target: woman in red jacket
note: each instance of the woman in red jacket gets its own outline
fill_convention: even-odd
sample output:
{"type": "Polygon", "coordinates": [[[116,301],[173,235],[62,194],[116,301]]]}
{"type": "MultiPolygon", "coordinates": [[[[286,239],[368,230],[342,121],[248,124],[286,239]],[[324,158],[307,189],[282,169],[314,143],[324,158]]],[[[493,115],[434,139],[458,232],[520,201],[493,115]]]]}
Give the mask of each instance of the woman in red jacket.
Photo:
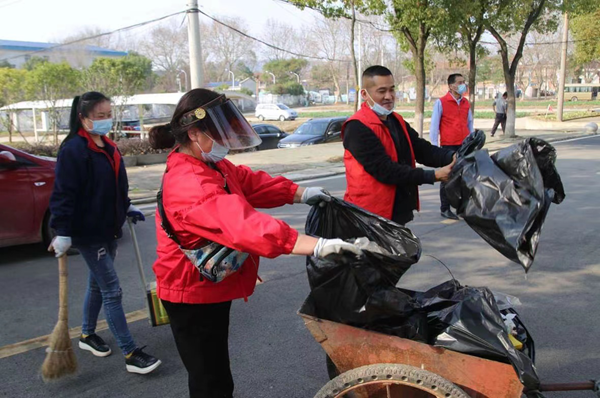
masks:
{"type": "Polygon", "coordinates": [[[282,177],[273,178],[264,172],[254,172],[246,166],[236,166],[224,158],[229,149],[250,148],[260,144],[260,139],[236,107],[223,95],[205,89],[193,89],[182,97],[169,124],[153,128],[150,133],[151,145],[156,148],[167,148],[179,144],[169,155],[158,202],[157,219],[158,258],[153,267],[157,280],[157,292],[170,318],[172,330],[179,353],[188,372],[190,396],[206,398],[231,398],[234,388],[229,364],[228,341],[229,315],[232,300],[251,296],[256,285],[259,256],[273,258],[283,254],[313,255],[319,257],[344,250],[360,253],[358,247],[338,239],[320,239],[300,234],[282,221],[255,210],[255,208],[272,208],[294,203],[305,203],[311,205],[330,200],[329,195],[321,188],[303,188],[282,177]]]}

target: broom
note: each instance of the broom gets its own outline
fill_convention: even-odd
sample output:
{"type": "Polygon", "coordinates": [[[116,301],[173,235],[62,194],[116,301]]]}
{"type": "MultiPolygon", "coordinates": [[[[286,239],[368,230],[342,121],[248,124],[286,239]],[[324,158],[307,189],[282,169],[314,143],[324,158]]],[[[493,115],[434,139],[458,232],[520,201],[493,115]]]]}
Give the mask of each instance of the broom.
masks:
{"type": "Polygon", "coordinates": [[[68,282],[67,259],[66,254],[58,258],[59,266],[59,308],[58,321],[49,339],[49,346],[46,350],[47,354],[42,367],[42,377],[45,382],[57,379],[73,373],[77,370],[77,364],[69,334],[68,323],[68,282]]]}

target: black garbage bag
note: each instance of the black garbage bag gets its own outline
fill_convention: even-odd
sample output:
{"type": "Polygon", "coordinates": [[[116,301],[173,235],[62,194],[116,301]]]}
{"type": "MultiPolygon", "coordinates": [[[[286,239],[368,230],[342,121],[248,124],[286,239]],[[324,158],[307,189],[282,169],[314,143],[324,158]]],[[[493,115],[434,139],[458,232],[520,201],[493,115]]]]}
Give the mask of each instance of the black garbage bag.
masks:
{"type": "Polygon", "coordinates": [[[481,149],[485,145],[486,139],[485,133],[481,130],[475,130],[475,132],[467,136],[463,142],[461,146],[457,152],[457,157],[460,158],[465,156],[477,150],[481,149]]]}
{"type": "Polygon", "coordinates": [[[308,216],[305,229],[307,234],[327,238],[339,238],[347,240],[364,237],[377,244],[386,251],[382,253],[366,251],[358,258],[351,253],[333,254],[324,259],[307,257],[307,271],[311,291],[309,299],[313,304],[313,315],[326,319],[358,327],[422,341],[426,341],[427,320],[425,314],[415,314],[418,306],[413,298],[395,287],[399,279],[420,258],[421,250],[420,242],[409,229],[336,198],[322,207],[314,206],[308,216]]]}
{"type": "Polygon", "coordinates": [[[530,138],[500,151],[490,157],[486,150],[478,150],[458,158],[445,189],[449,201],[468,225],[493,247],[509,259],[520,264],[528,271],[533,263],[537,249],[541,230],[551,202],[560,203],[565,197],[564,188],[555,167],[556,151],[551,145],[537,138],[530,138]]]}
{"type": "MultiPolygon", "coordinates": [[[[536,390],[540,382],[532,358],[515,348],[509,339],[501,313],[497,306],[493,293],[487,288],[465,287],[455,285],[455,290],[452,295],[448,288],[452,286],[447,283],[431,290],[442,290],[445,296],[441,301],[446,305],[444,309],[429,311],[428,315],[431,334],[436,336],[432,342],[436,346],[488,359],[512,364],[521,382],[527,389],[536,390]]],[[[423,310],[432,309],[427,307],[428,301],[423,303],[423,310]]],[[[518,318],[516,311],[512,310],[516,317],[518,324],[522,324],[518,318]]],[[[439,306],[442,302],[438,299],[436,304],[439,306]]],[[[532,342],[531,336],[527,334],[527,338],[532,342]]]]}

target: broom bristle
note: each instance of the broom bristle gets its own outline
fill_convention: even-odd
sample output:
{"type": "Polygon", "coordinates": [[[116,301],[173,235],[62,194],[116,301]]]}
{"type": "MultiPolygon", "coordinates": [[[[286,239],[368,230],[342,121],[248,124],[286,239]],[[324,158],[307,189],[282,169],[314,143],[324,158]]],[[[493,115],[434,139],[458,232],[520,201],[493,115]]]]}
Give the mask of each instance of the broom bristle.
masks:
{"type": "Polygon", "coordinates": [[[48,348],[46,357],[42,366],[42,377],[44,381],[55,380],[67,375],[74,373],[77,369],[77,361],[73,349],[66,320],[59,320],[54,329],[50,337],[50,343],[48,348]]]}

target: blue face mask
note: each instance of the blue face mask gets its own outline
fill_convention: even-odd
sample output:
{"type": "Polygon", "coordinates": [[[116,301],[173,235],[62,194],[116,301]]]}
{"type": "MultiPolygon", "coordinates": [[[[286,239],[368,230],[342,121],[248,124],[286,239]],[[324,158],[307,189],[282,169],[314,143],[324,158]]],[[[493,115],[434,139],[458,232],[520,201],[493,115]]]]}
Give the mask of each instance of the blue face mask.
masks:
{"type": "Polygon", "coordinates": [[[219,144],[213,140],[213,145],[211,151],[208,153],[204,152],[198,143],[196,141],[196,144],[202,153],[202,157],[205,162],[216,163],[224,159],[228,153],[229,149],[219,144]]]}
{"type": "Polygon", "coordinates": [[[113,121],[111,117],[108,119],[96,120],[92,120],[93,124],[93,125],[92,129],[88,132],[98,135],[103,136],[107,134],[107,133],[111,131],[113,125],[113,121]]]}
{"type": "Polygon", "coordinates": [[[458,86],[457,91],[461,96],[466,93],[467,89],[467,88],[466,84],[462,84],[458,86]]]}
{"type": "Polygon", "coordinates": [[[377,115],[382,116],[386,116],[390,115],[393,111],[394,110],[389,110],[374,101],[366,89],[365,92],[371,101],[373,101],[373,106],[369,105],[370,107],[377,115]]]}

